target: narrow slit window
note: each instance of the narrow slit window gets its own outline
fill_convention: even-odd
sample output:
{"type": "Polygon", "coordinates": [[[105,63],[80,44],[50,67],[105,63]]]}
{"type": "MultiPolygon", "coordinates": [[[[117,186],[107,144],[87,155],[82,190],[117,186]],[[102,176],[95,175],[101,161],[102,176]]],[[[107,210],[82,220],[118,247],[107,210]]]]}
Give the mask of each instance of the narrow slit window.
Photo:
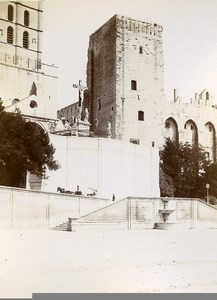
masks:
{"type": "Polygon", "coordinates": [[[139,51],[140,54],[144,53],[143,52],[143,48],[144,47],[140,46],[139,51]]]}
{"type": "Polygon", "coordinates": [[[98,99],[98,110],[101,110],[102,105],[101,104],[101,99],[98,99]]]}
{"type": "Polygon", "coordinates": [[[131,90],[137,90],[137,82],[135,80],[131,80],[131,90]]]}

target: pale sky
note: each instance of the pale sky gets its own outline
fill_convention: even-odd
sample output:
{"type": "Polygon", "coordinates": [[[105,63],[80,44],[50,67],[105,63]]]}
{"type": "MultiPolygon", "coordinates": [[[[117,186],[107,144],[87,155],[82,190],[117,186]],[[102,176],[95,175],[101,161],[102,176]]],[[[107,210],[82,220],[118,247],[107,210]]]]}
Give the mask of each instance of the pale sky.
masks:
{"type": "Polygon", "coordinates": [[[43,59],[45,63],[56,64],[59,68],[59,91],[58,108],[63,107],[77,101],[78,95],[78,91],[72,87],[72,83],[78,83],[79,78],[85,85],[86,79],[86,69],[88,44],[90,35],[115,14],[122,15],[145,21],[157,23],[163,26],[164,30],[163,34],[164,50],[165,85],[165,93],[168,100],[172,100],[173,94],[173,89],[177,88],[183,100],[187,100],[194,96],[194,93],[199,92],[206,88],[212,93],[217,103],[217,0],[44,0],[44,14],[43,59]]]}

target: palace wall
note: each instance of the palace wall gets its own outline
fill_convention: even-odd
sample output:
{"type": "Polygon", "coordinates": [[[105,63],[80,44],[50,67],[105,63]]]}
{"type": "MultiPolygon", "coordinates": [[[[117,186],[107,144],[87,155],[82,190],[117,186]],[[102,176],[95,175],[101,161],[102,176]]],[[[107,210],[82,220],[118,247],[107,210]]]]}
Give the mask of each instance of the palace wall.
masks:
{"type": "Polygon", "coordinates": [[[56,149],[55,156],[61,166],[59,170],[46,173],[49,178],[43,182],[42,191],[55,192],[59,186],[68,190],[75,191],[78,184],[81,191],[85,194],[92,192],[89,188],[96,189],[98,192],[96,196],[111,199],[114,192],[117,200],[131,195],[145,197],[157,197],[160,195],[159,184],[159,156],[157,148],[145,148],[132,144],[117,140],[102,138],[77,137],[53,135],[51,133],[50,140],[56,149]]]}

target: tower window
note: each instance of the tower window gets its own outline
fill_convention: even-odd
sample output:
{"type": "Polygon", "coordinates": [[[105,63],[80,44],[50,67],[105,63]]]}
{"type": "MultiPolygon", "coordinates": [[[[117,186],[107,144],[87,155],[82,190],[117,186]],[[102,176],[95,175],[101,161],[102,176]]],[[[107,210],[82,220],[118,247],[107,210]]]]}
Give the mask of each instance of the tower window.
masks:
{"type": "Polygon", "coordinates": [[[29,48],[29,35],[27,31],[26,31],[24,32],[23,33],[23,47],[25,48],[29,48]]]}
{"type": "Polygon", "coordinates": [[[138,139],[131,138],[130,140],[130,144],[131,143],[139,145],[140,144],[140,140],[138,139]]]}
{"type": "Polygon", "coordinates": [[[98,110],[101,110],[101,99],[98,99],[98,110]]]}
{"type": "Polygon", "coordinates": [[[24,24],[25,26],[29,26],[29,11],[25,10],[24,13],[24,24]]]}
{"type": "Polygon", "coordinates": [[[12,5],[9,5],[8,8],[8,21],[13,21],[14,15],[14,9],[12,5]]]}
{"type": "Polygon", "coordinates": [[[142,54],[143,52],[143,47],[141,45],[139,48],[139,53],[142,54]]]}
{"type": "Polygon", "coordinates": [[[140,121],[144,121],[144,112],[142,111],[138,111],[138,120],[140,121]]]}
{"type": "Polygon", "coordinates": [[[209,100],[209,94],[210,93],[206,92],[206,100],[209,100]]]}
{"type": "Polygon", "coordinates": [[[131,80],[131,90],[137,90],[137,82],[135,80],[131,80]]]}
{"type": "Polygon", "coordinates": [[[7,43],[12,44],[13,44],[13,29],[10,25],[7,29],[7,43]]]}

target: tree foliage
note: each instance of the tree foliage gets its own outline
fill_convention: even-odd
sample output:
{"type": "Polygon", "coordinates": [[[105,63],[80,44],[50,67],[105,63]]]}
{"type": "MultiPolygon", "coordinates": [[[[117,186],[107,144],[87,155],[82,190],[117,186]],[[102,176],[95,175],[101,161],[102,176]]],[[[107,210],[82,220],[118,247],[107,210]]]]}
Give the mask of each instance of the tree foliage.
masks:
{"type": "Polygon", "coordinates": [[[173,181],[171,177],[169,176],[160,168],[160,192],[162,197],[170,196],[169,197],[175,196],[174,195],[174,190],[173,181]]]}
{"type": "Polygon", "coordinates": [[[0,184],[3,185],[18,187],[24,187],[25,183],[26,173],[27,171],[40,177],[44,177],[47,169],[52,170],[56,170],[60,167],[53,157],[55,150],[53,146],[50,142],[48,134],[44,131],[42,127],[36,123],[25,120],[20,113],[14,114],[5,112],[0,102],[0,184]]]}
{"type": "Polygon", "coordinates": [[[180,143],[178,144],[173,142],[169,139],[167,139],[163,150],[160,155],[161,159],[160,166],[166,175],[172,178],[173,185],[174,189],[174,196],[179,197],[197,197],[204,198],[206,194],[206,184],[209,183],[211,188],[209,189],[213,196],[217,197],[217,164],[212,164],[210,160],[206,158],[206,153],[202,147],[198,145],[191,145],[187,143],[180,143]]]}

